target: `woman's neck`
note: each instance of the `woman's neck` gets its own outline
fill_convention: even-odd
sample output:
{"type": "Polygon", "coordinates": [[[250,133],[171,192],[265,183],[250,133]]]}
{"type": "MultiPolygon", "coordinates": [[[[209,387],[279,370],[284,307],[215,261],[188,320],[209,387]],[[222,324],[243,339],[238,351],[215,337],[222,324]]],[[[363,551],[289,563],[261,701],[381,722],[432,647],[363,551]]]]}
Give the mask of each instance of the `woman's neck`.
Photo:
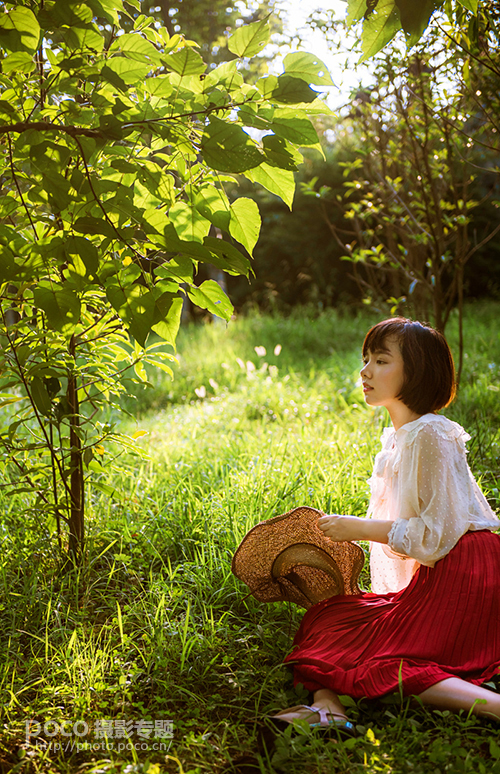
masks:
{"type": "Polygon", "coordinates": [[[395,431],[397,431],[404,425],[417,419],[422,415],[415,412],[399,400],[398,400],[389,406],[386,406],[391,418],[395,431]]]}

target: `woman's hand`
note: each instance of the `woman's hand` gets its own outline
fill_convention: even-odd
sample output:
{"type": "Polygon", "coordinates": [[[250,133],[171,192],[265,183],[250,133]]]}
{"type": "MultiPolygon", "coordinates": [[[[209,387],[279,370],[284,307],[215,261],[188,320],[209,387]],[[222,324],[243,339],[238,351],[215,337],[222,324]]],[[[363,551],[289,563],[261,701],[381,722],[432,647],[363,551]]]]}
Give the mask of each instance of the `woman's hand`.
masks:
{"type": "Polygon", "coordinates": [[[350,541],[363,539],[363,530],[365,520],[354,516],[342,515],[326,515],[319,518],[317,523],[319,527],[327,537],[334,541],[350,541]]]}

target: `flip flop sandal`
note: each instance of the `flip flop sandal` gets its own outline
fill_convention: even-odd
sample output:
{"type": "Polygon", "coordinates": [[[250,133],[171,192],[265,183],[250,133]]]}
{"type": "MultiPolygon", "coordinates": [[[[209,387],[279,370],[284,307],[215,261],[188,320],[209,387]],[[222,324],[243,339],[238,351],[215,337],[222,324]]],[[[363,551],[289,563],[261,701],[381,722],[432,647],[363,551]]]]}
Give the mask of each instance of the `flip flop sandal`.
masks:
{"type": "MultiPolygon", "coordinates": [[[[296,706],[283,710],[272,716],[267,716],[267,719],[280,730],[285,730],[289,725],[293,725],[293,721],[285,720],[279,716],[303,709],[309,710],[312,714],[319,714],[320,720],[321,721],[309,724],[311,728],[319,728],[323,730],[336,730],[341,736],[356,736],[355,725],[342,715],[330,712],[324,709],[312,706],[301,705],[296,706]]],[[[297,718],[296,720],[303,718],[297,718]]]]}
{"type": "Polygon", "coordinates": [[[306,709],[313,713],[319,714],[320,722],[309,724],[313,728],[319,728],[323,731],[337,737],[344,738],[349,738],[357,735],[354,724],[341,715],[337,715],[326,710],[305,705],[297,705],[297,706],[283,710],[272,716],[266,716],[264,719],[264,724],[260,727],[257,738],[258,749],[260,754],[270,754],[274,748],[277,732],[284,732],[289,726],[293,726],[293,721],[285,720],[279,716],[301,709],[306,709]]]}

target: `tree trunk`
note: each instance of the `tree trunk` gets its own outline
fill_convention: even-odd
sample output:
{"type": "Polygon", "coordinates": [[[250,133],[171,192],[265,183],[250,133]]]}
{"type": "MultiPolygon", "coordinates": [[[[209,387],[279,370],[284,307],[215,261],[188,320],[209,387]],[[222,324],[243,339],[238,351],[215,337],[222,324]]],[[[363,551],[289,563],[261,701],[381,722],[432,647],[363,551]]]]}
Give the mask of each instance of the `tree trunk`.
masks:
{"type": "MultiPolygon", "coordinates": [[[[159,4],[161,11],[162,19],[168,32],[171,37],[176,33],[173,27],[171,18],[169,12],[171,7],[171,3],[167,0],[159,0],[159,4]]],[[[145,11],[145,12],[147,16],[147,12],[145,11]]]]}
{"type": "MultiPolygon", "coordinates": [[[[82,553],[84,540],[84,500],[83,467],[81,442],[78,431],[80,422],[79,415],[78,391],[76,377],[72,375],[68,378],[67,398],[70,410],[70,485],[71,497],[69,527],[69,550],[72,557],[78,561],[82,553]]],[[[75,352],[75,342],[73,336],[70,343],[70,352],[74,358],[75,352]]]]}

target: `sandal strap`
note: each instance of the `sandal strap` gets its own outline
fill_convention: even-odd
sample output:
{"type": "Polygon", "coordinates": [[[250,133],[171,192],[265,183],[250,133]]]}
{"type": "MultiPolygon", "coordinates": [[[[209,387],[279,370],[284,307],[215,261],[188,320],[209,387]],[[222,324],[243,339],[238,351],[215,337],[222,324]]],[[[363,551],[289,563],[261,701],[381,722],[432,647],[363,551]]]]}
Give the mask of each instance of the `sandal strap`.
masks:
{"type": "Polygon", "coordinates": [[[309,709],[319,714],[320,718],[320,727],[329,727],[331,724],[331,720],[328,718],[336,717],[341,718],[347,722],[347,717],[338,713],[334,713],[322,708],[311,706],[309,709]]]}
{"type": "Polygon", "coordinates": [[[331,727],[332,723],[331,718],[338,718],[347,723],[348,721],[346,716],[341,714],[328,711],[327,709],[313,706],[303,705],[296,705],[296,706],[282,710],[272,717],[273,718],[279,719],[280,715],[287,714],[291,712],[295,712],[301,709],[305,709],[313,713],[317,713],[320,718],[320,724],[311,724],[315,726],[318,725],[321,727],[326,728],[331,727]]]}

